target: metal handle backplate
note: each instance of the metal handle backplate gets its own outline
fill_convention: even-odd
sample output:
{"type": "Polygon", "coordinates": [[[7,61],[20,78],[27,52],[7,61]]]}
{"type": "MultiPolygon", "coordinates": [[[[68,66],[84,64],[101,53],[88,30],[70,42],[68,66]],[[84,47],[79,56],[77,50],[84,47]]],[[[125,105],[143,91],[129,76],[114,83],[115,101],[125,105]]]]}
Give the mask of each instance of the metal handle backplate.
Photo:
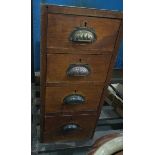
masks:
{"type": "Polygon", "coordinates": [[[81,128],[78,124],[70,123],[71,124],[67,124],[62,127],[63,134],[64,133],[70,133],[71,132],[80,130],[81,128]]]}
{"type": "Polygon", "coordinates": [[[83,43],[81,42],[86,43],[91,43],[95,41],[96,39],[96,35],[95,31],[91,28],[87,27],[76,27],[75,30],[74,29],[70,36],[70,40],[74,42],[78,42],[83,43]]]}
{"type": "Polygon", "coordinates": [[[67,71],[67,75],[70,76],[86,76],[90,74],[90,67],[86,64],[72,64],[68,67],[67,71]]]}
{"type": "Polygon", "coordinates": [[[85,97],[79,94],[72,94],[67,96],[63,99],[63,103],[69,105],[83,104],[85,101],[85,97]]]}

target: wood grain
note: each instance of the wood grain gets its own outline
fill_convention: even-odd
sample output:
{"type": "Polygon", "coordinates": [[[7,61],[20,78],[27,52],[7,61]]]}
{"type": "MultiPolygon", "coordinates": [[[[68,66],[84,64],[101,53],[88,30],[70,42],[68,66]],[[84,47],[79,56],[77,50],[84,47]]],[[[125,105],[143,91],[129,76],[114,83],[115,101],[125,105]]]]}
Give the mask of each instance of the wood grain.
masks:
{"type": "Polygon", "coordinates": [[[122,19],[123,15],[122,16],[122,12],[116,11],[105,10],[101,10],[93,8],[76,7],[71,6],[71,7],[51,5],[47,5],[48,9],[48,13],[64,14],[74,14],[80,16],[90,16],[99,18],[100,17],[113,18],[118,19],[122,19]]]}
{"type": "MultiPolygon", "coordinates": [[[[47,36],[46,38],[47,30],[47,7],[43,6],[42,5],[41,12],[41,26],[42,24],[41,29],[41,52],[40,50],[41,54],[40,53],[41,61],[41,66],[40,73],[41,71],[40,76],[41,74],[40,79],[40,86],[41,102],[41,115],[44,116],[44,110],[45,94],[46,78],[46,63],[47,65],[46,59],[46,55],[45,50],[46,52],[46,48],[47,44],[46,46],[47,40],[46,42],[47,36]]],[[[40,139],[42,143],[43,141],[43,133],[44,121],[44,117],[40,117],[40,127],[41,129],[40,136],[41,134],[40,139]]]]}
{"type": "Polygon", "coordinates": [[[47,54],[47,77],[46,82],[48,83],[57,82],[55,81],[64,82],[69,82],[71,83],[75,81],[81,82],[79,81],[100,81],[104,82],[106,80],[106,76],[108,71],[109,63],[110,63],[111,55],[105,54],[107,55],[84,55],[76,54],[78,55],[68,54],[47,54]],[[68,77],[66,73],[67,70],[70,64],[88,64],[90,67],[91,71],[90,75],[83,77],[68,77]]]}
{"type": "Polygon", "coordinates": [[[46,87],[45,112],[46,114],[56,112],[68,112],[72,113],[80,111],[86,112],[84,111],[96,111],[99,103],[102,91],[103,86],[101,85],[96,86],[92,85],[72,85],[72,84],[65,87],[62,87],[61,85],[58,87],[46,87]],[[67,105],[63,103],[63,99],[68,95],[71,95],[69,94],[79,94],[85,97],[86,100],[85,103],[76,105],[67,105]]]}
{"type": "Polygon", "coordinates": [[[98,18],[92,17],[68,15],[56,14],[48,14],[48,19],[47,38],[47,48],[54,48],[58,49],[62,48],[70,50],[74,49],[86,51],[87,50],[92,51],[90,50],[95,50],[99,49],[103,51],[113,51],[114,47],[114,44],[117,36],[118,30],[120,24],[120,20],[114,19],[102,18],[98,18]],[[69,40],[69,38],[73,30],[77,27],[84,26],[86,22],[87,26],[93,28],[96,32],[96,34],[97,38],[95,42],[91,43],[76,43],[69,40]]]}
{"type": "Polygon", "coordinates": [[[95,126],[95,123],[96,115],[82,114],[84,115],[77,115],[79,116],[73,115],[67,115],[69,116],[62,115],[49,117],[45,117],[45,121],[44,136],[44,142],[49,142],[57,140],[57,141],[61,141],[68,140],[66,141],[73,140],[78,140],[87,138],[92,136],[92,130],[95,126]],[[68,124],[71,123],[78,124],[81,128],[81,130],[73,132],[72,132],[65,134],[62,131],[62,126],[68,124]]]}
{"type": "Polygon", "coordinates": [[[50,5],[42,5],[41,25],[41,142],[46,142],[64,140],[77,140],[92,137],[98,119],[101,111],[102,104],[104,100],[105,92],[111,77],[112,70],[117,54],[119,45],[122,35],[122,13],[120,12],[82,8],[68,7],[63,7],[50,5]],[[76,27],[85,25],[94,29],[95,29],[97,36],[97,40],[93,43],[90,44],[72,43],[69,39],[70,34],[74,29],[76,27]],[[86,64],[90,65],[91,71],[91,75],[84,77],[68,77],[66,72],[70,64],[86,64]],[[87,100],[86,104],[78,106],[70,107],[62,105],[62,99],[67,95],[76,91],[86,96],[87,100]],[[68,135],[63,135],[60,129],[63,124],[73,122],[79,124],[82,128],[82,130],[68,135]]]}
{"type": "Polygon", "coordinates": [[[47,48],[46,51],[49,55],[50,53],[53,54],[85,54],[83,55],[88,54],[96,55],[107,54],[111,54],[114,52],[112,51],[105,51],[98,49],[85,50],[84,52],[84,50],[80,50],[76,48],[69,48],[71,49],[65,48],[61,48],[57,47],[59,48],[47,48]]]}

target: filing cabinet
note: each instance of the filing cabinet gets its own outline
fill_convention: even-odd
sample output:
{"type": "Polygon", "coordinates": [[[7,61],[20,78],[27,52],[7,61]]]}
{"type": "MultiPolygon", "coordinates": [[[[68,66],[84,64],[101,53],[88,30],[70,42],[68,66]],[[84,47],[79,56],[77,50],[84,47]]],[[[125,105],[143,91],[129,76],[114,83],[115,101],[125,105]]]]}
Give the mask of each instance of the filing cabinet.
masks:
{"type": "Polygon", "coordinates": [[[41,142],[63,141],[80,140],[92,137],[99,117],[104,98],[105,91],[108,85],[111,76],[112,68],[114,64],[122,34],[122,13],[117,11],[99,10],[93,9],[72,7],[49,5],[42,5],[41,24],[41,142]]]}

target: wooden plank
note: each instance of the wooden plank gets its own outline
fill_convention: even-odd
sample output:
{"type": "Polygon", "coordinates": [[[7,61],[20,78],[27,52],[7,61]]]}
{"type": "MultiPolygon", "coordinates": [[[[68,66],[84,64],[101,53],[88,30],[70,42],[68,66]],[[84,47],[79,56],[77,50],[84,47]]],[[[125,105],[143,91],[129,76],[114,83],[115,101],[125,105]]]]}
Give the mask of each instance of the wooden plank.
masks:
{"type": "Polygon", "coordinates": [[[117,11],[113,11],[103,10],[103,9],[101,10],[92,8],[78,7],[66,6],[68,7],[62,6],[50,5],[46,6],[48,5],[45,6],[48,8],[48,13],[63,14],[73,15],[82,16],[86,16],[100,18],[113,18],[122,19],[123,15],[122,17],[122,12],[117,11]],[[59,9],[59,13],[58,11],[59,9]]]}
{"type": "MultiPolygon", "coordinates": [[[[41,9],[42,10],[41,13],[42,11],[41,18],[41,73],[40,82],[41,90],[40,88],[41,94],[41,112],[44,116],[44,109],[45,93],[45,87],[46,71],[46,67],[47,63],[46,60],[46,56],[45,51],[46,53],[47,39],[46,41],[47,37],[46,39],[47,31],[47,8],[44,6],[42,6],[41,9]]],[[[42,129],[43,131],[44,126],[44,121],[43,117],[40,118],[41,124],[41,131],[42,129]]],[[[42,134],[41,136],[41,142],[42,140],[43,135],[42,134]]],[[[41,133],[41,134],[44,132],[42,131],[41,133]]]]}

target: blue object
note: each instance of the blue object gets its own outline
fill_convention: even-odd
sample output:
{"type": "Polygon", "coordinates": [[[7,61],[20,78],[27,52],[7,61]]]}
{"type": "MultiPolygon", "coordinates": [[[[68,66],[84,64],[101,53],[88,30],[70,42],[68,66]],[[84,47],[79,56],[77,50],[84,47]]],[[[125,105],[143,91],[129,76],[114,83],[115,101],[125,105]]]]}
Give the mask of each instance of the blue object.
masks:
{"type": "Polygon", "coordinates": [[[122,69],[123,67],[123,40],[120,44],[120,45],[117,57],[114,68],[117,69],[122,69]]]}
{"type": "MultiPolygon", "coordinates": [[[[123,0],[85,0],[32,0],[33,14],[33,39],[34,57],[34,71],[39,71],[40,69],[40,4],[52,4],[59,5],[72,6],[83,7],[100,9],[113,10],[118,11],[122,11],[123,9],[123,0]]],[[[123,68],[123,43],[121,43],[115,66],[115,68],[119,69],[123,68]]]]}

